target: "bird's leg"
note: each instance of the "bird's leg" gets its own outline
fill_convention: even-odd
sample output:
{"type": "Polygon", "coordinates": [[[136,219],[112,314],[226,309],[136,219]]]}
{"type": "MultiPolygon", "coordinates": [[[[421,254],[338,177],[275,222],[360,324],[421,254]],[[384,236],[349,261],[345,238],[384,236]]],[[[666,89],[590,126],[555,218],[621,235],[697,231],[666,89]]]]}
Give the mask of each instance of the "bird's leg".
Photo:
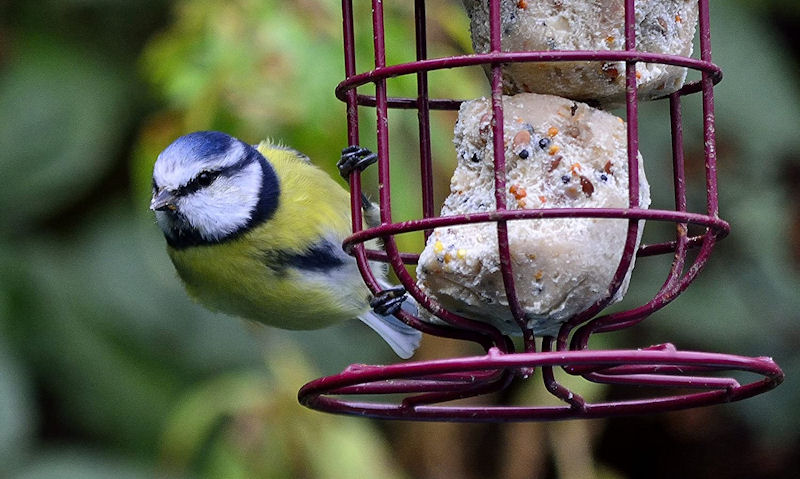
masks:
{"type": "MultiPolygon", "coordinates": [[[[367,148],[356,145],[352,145],[342,150],[341,158],[337,166],[342,177],[349,182],[350,173],[356,170],[363,171],[378,160],[378,156],[367,148]]],[[[375,312],[381,315],[392,315],[399,310],[406,299],[406,289],[400,285],[382,290],[370,300],[370,305],[375,312]]],[[[364,219],[368,227],[377,227],[380,223],[379,210],[362,192],[361,197],[362,208],[365,213],[364,219]]]]}
{"type": "Polygon", "coordinates": [[[381,315],[391,315],[395,313],[401,308],[402,304],[406,299],[406,291],[404,287],[400,286],[395,286],[383,290],[373,297],[370,301],[370,305],[375,312],[381,315]]]}

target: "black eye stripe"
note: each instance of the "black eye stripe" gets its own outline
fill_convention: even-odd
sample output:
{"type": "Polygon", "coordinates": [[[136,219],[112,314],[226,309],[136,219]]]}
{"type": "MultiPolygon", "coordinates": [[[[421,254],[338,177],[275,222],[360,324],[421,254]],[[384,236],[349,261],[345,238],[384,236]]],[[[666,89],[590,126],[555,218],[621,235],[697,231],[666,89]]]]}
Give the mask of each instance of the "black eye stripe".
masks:
{"type": "Polygon", "coordinates": [[[221,171],[203,171],[192,179],[185,185],[180,187],[177,191],[178,195],[186,195],[194,193],[199,190],[210,185],[220,175],[221,171]]]}
{"type": "Polygon", "coordinates": [[[195,177],[190,180],[187,184],[182,186],[177,189],[177,194],[180,196],[192,194],[211,184],[220,176],[224,176],[228,177],[242,169],[246,165],[252,161],[249,157],[245,157],[233,164],[218,170],[206,170],[202,171],[195,177]]]}

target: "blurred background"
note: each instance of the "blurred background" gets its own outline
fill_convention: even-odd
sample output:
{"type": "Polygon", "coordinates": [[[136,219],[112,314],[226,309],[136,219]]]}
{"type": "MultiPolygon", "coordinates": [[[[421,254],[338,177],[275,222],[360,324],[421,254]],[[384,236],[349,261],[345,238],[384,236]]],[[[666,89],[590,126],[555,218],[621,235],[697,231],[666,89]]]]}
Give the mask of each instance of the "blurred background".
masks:
{"type": "MultiPolygon", "coordinates": [[[[199,129],[221,129],[252,143],[268,136],[300,149],[331,173],[346,139],[345,108],[332,92],[343,76],[340,3],[333,0],[238,0],[232,1],[6,0],[0,8],[0,477],[17,479],[72,478],[525,478],[772,478],[793,477],[800,468],[800,258],[800,45],[800,4],[795,0],[712,0],[713,58],[726,74],[716,90],[722,217],[732,223],[732,234],[720,243],[707,269],[680,299],[635,328],[608,336],[592,346],[636,348],[672,340],[679,348],[775,357],[788,380],[774,391],[740,403],[644,417],[542,424],[497,425],[390,423],[327,415],[298,406],[295,393],[307,380],[338,372],[351,363],[390,363],[397,358],[367,329],[355,323],[315,332],[293,333],[251,326],[239,320],[206,312],[187,298],[174,274],[148,206],[151,168],[158,152],[180,134],[199,129]]],[[[416,114],[392,112],[393,200],[398,218],[418,216],[415,171],[416,114]]],[[[642,107],[642,148],[656,204],[669,208],[668,129],[663,102],[642,107]]],[[[456,0],[428,2],[429,56],[471,53],[466,16],[456,0]]],[[[388,64],[412,60],[414,52],[412,2],[386,2],[388,64]]],[[[474,98],[488,93],[487,84],[479,68],[431,74],[432,97],[474,98]]],[[[437,111],[432,118],[439,198],[444,197],[455,160],[451,142],[455,113],[437,111]]],[[[647,301],[667,272],[664,260],[640,260],[626,305],[647,301]]],[[[368,69],[372,57],[368,1],[357,1],[358,70],[368,69]]],[[[426,337],[419,358],[474,354],[475,348],[426,337]]],[[[415,95],[413,76],[390,80],[392,94],[415,95]]],[[[374,121],[364,109],[362,135],[364,145],[374,147],[374,121]]],[[[696,135],[701,113],[689,100],[685,128],[696,135]]],[[[694,175],[702,165],[702,143],[688,151],[694,175]]],[[[540,392],[522,390],[506,400],[535,402],[540,392]]],[[[615,394],[597,387],[597,397],[615,394]]]]}

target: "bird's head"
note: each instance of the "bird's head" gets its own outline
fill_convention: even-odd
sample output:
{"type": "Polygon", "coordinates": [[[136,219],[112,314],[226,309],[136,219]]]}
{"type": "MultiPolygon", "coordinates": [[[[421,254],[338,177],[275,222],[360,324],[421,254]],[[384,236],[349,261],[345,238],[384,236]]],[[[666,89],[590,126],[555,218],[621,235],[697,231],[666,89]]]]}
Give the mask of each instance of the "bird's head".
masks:
{"type": "Polygon", "coordinates": [[[261,153],[252,146],[223,133],[211,131],[202,131],[188,134],[177,139],[159,155],[154,167],[153,176],[151,210],[155,211],[157,221],[169,244],[177,248],[196,245],[214,244],[239,235],[271,216],[277,207],[279,192],[278,180],[274,170],[261,153]]]}

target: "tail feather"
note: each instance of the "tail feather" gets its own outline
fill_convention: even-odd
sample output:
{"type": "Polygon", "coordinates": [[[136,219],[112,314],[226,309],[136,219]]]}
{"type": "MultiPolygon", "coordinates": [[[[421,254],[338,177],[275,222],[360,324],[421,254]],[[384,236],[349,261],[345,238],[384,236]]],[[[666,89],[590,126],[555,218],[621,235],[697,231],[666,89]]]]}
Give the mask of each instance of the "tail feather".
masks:
{"type": "MultiPolygon", "coordinates": [[[[358,318],[381,336],[390,346],[400,358],[405,359],[412,357],[415,351],[419,347],[422,336],[421,332],[409,326],[393,316],[384,316],[371,311],[358,318]]],[[[405,310],[408,301],[402,306],[405,310]]],[[[415,309],[414,305],[409,305],[415,309]]]]}

